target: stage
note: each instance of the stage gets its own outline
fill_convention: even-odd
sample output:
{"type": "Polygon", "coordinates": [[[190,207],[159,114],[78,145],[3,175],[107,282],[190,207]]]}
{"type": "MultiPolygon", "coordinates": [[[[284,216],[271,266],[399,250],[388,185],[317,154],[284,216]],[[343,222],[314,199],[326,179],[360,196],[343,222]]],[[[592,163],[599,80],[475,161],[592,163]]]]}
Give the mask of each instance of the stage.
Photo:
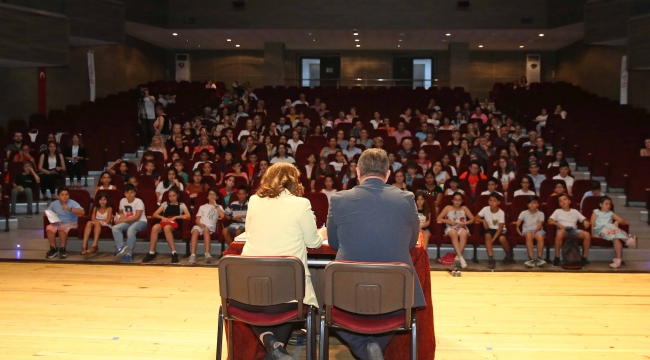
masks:
{"type": "MultiPolygon", "coordinates": [[[[3,359],[20,359],[37,357],[70,359],[215,359],[219,299],[217,269],[212,267],[69,264],[57,262],[2,262],[0,266],[0,325],[0,354],[3,359]]],[[[650,274],[622,274],[525,272],[464,272],[460,278],[435,270],[431,275],[437,345],[436,359],[644,359],[650,358],[650,274]]],[[[331,359],[353,359],[347,348],[333,340],[330,352],[331,359]]],[[[290,353],[300,352],[300,359],[305,357],[305,348],[289,346],[290,353]]]]}

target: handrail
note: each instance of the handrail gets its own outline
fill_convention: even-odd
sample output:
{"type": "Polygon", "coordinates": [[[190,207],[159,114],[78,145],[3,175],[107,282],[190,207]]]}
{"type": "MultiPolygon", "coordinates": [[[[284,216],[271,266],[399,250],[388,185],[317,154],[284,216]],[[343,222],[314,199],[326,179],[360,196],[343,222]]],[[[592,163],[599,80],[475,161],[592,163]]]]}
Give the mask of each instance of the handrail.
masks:
{"type": "Polygon", "coordinates": [[[328,79],[306,79],[286,78],[284,79],[285,86],[292,86],[307,87],[322,86],[325,84],[324,86],[334,86],[337,88],[344,86],[358,86],[365,87],[369,86],[386,87],[393,87],[397,86],[404,87],[413,87],[415,82],[419,82],[418,86],[424,86],[427,82],[429,86],[436,86],[438,82],[438,79],[402,79],[380,78],[350,78],[328,79]],[[310,85],[305,85],[306,82],[310,85]]]}

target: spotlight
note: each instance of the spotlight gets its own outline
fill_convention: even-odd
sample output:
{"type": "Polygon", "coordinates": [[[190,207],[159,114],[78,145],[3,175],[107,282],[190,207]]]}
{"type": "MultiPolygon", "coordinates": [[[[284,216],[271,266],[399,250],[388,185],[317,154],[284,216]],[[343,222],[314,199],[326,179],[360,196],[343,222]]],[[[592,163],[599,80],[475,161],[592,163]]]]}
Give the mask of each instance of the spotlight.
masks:
{"type": "Polygon", "coordinates": [[[357,44],[356,47],[360,47],[362,45],[357,44]]]}
{"type": "Polygon", "coordinates": [[[237,47],[240,47],[240,45],[238,44],[234,45],[237,47]]]}
{"type": "Polygon", "coordinates": [[[359,42],[360,40],[359,39],[355,39],[355,42],[359,42]]]}
{"type": "Polygon", "coordinates": [[[524,48],[524,46],[522,45],[520,45],[519,48],[524,48]]]}
{"type": "Polygon", "coordinates": [[[482,48],[483,48],[483,45],[480,45],[477,47],[482,48]]]}
{"type": "Polygon", "coordinates": [[[173,36],[177,36],[179,34],[175,33],[172,33],[173,36]]]}
{"type": "Polygon", "coordinates": [[[447,36],[451,36],[451,34],[449,33],[444,34],[447,36]]]}
{"type": "Polygon", "coordinates": [[[229,42],[233,41],[231,39],[227,39],[228,43],[229,42]]]}
{"type": "Polygon", "coordinates": [[[545,35],[542,33],[538,35],[541,37],[542,37],[545,35]]]}
{"type": "Polygon", "coordinates": [[[352,34],[354,35],[352,36],[358,36],[359,35],[358,32],[356,32],[352,34]]]}

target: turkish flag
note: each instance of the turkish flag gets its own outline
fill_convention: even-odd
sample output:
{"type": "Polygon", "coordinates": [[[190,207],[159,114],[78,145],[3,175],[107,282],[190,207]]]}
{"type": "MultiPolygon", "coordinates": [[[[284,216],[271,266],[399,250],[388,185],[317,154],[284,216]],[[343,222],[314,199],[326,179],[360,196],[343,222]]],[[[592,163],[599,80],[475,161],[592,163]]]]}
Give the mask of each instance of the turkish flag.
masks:
{"type": "Polygon", "coordinates": [[[47,110],[46,93],[46,86],[47,76],[45,67],[40,67],[37,69],[38,83],[38,113],[46,115],[47,110]]]}

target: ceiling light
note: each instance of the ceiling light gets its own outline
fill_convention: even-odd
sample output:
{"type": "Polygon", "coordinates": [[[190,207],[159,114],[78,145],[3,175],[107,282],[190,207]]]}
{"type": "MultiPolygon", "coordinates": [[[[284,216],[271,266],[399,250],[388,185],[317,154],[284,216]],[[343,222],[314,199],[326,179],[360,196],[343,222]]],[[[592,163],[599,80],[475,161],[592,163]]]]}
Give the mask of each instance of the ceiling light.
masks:
{"type": "Polygon", "coordinates": [[[360,35],[356,32],[352,34],[354,35],[352,36],[356,36],[360,35]]]}
{"type": "Polygon", "coordinates": [[[227,39],[228,43],[229,42],[233,41],[231,39],[227,39]]]}
{"type": "Polygon", "coordinates": [[[309,33],[309,35],[312,35],[312,33],[309,33]]]}
{"type": "Polygon", "coordinates": [[[520,45],[519,48],[524,48],[524,45],[520,45]]]}
{"type": "Polygon", "coordinates": [[[400,45],[398,45],[398,48],[402,46],[400,45]]]}
{"type": "Polygon", "coordinates": [[[449,33],[444,34],[447,36],[451,36],[451,34],[449,33]]]}
{"type": "Polygon", "coordinates": [[[545,35],[542,33],[538,35],[541,37],[542,37],[545,35]]]}
{"type": "Polygon", "coordinates": [[[199,49],[201,46],[202,45],[198,45],[199,49]]]}
{"type": "Polygon", "coordinates": [[[359,42],[360,40],[359,39],[355,39],[355,42],[359,42]]]}
{"type": "Polygon", "coordinates": [[[237,47],[240,47],[240,45],[238,44],[234,45],[237,47]]]}
{"type": "Polygon", "coordinates": [[[314,43],[316,40],[317,39],[313,39],[314,43]]]}
{"type": "Polygon", "coordinates": [[[362,45],[357,44],[356,47],[360,47],[362,45]]]}
{"type": "Polygon", "coordinates": [[[173,36],[177,36],[179,34],[175,33],[172,33],[173,36]]]}
{"type": "Polygon", "coordinates": [[[402,42],[402,39],[398,39],[399,42],[402,42]]]}
{"type": "Polygon", "coordinates": [[[477,47],[482,48],[483,48],[483,45],[480,45],[477,47]]]}

